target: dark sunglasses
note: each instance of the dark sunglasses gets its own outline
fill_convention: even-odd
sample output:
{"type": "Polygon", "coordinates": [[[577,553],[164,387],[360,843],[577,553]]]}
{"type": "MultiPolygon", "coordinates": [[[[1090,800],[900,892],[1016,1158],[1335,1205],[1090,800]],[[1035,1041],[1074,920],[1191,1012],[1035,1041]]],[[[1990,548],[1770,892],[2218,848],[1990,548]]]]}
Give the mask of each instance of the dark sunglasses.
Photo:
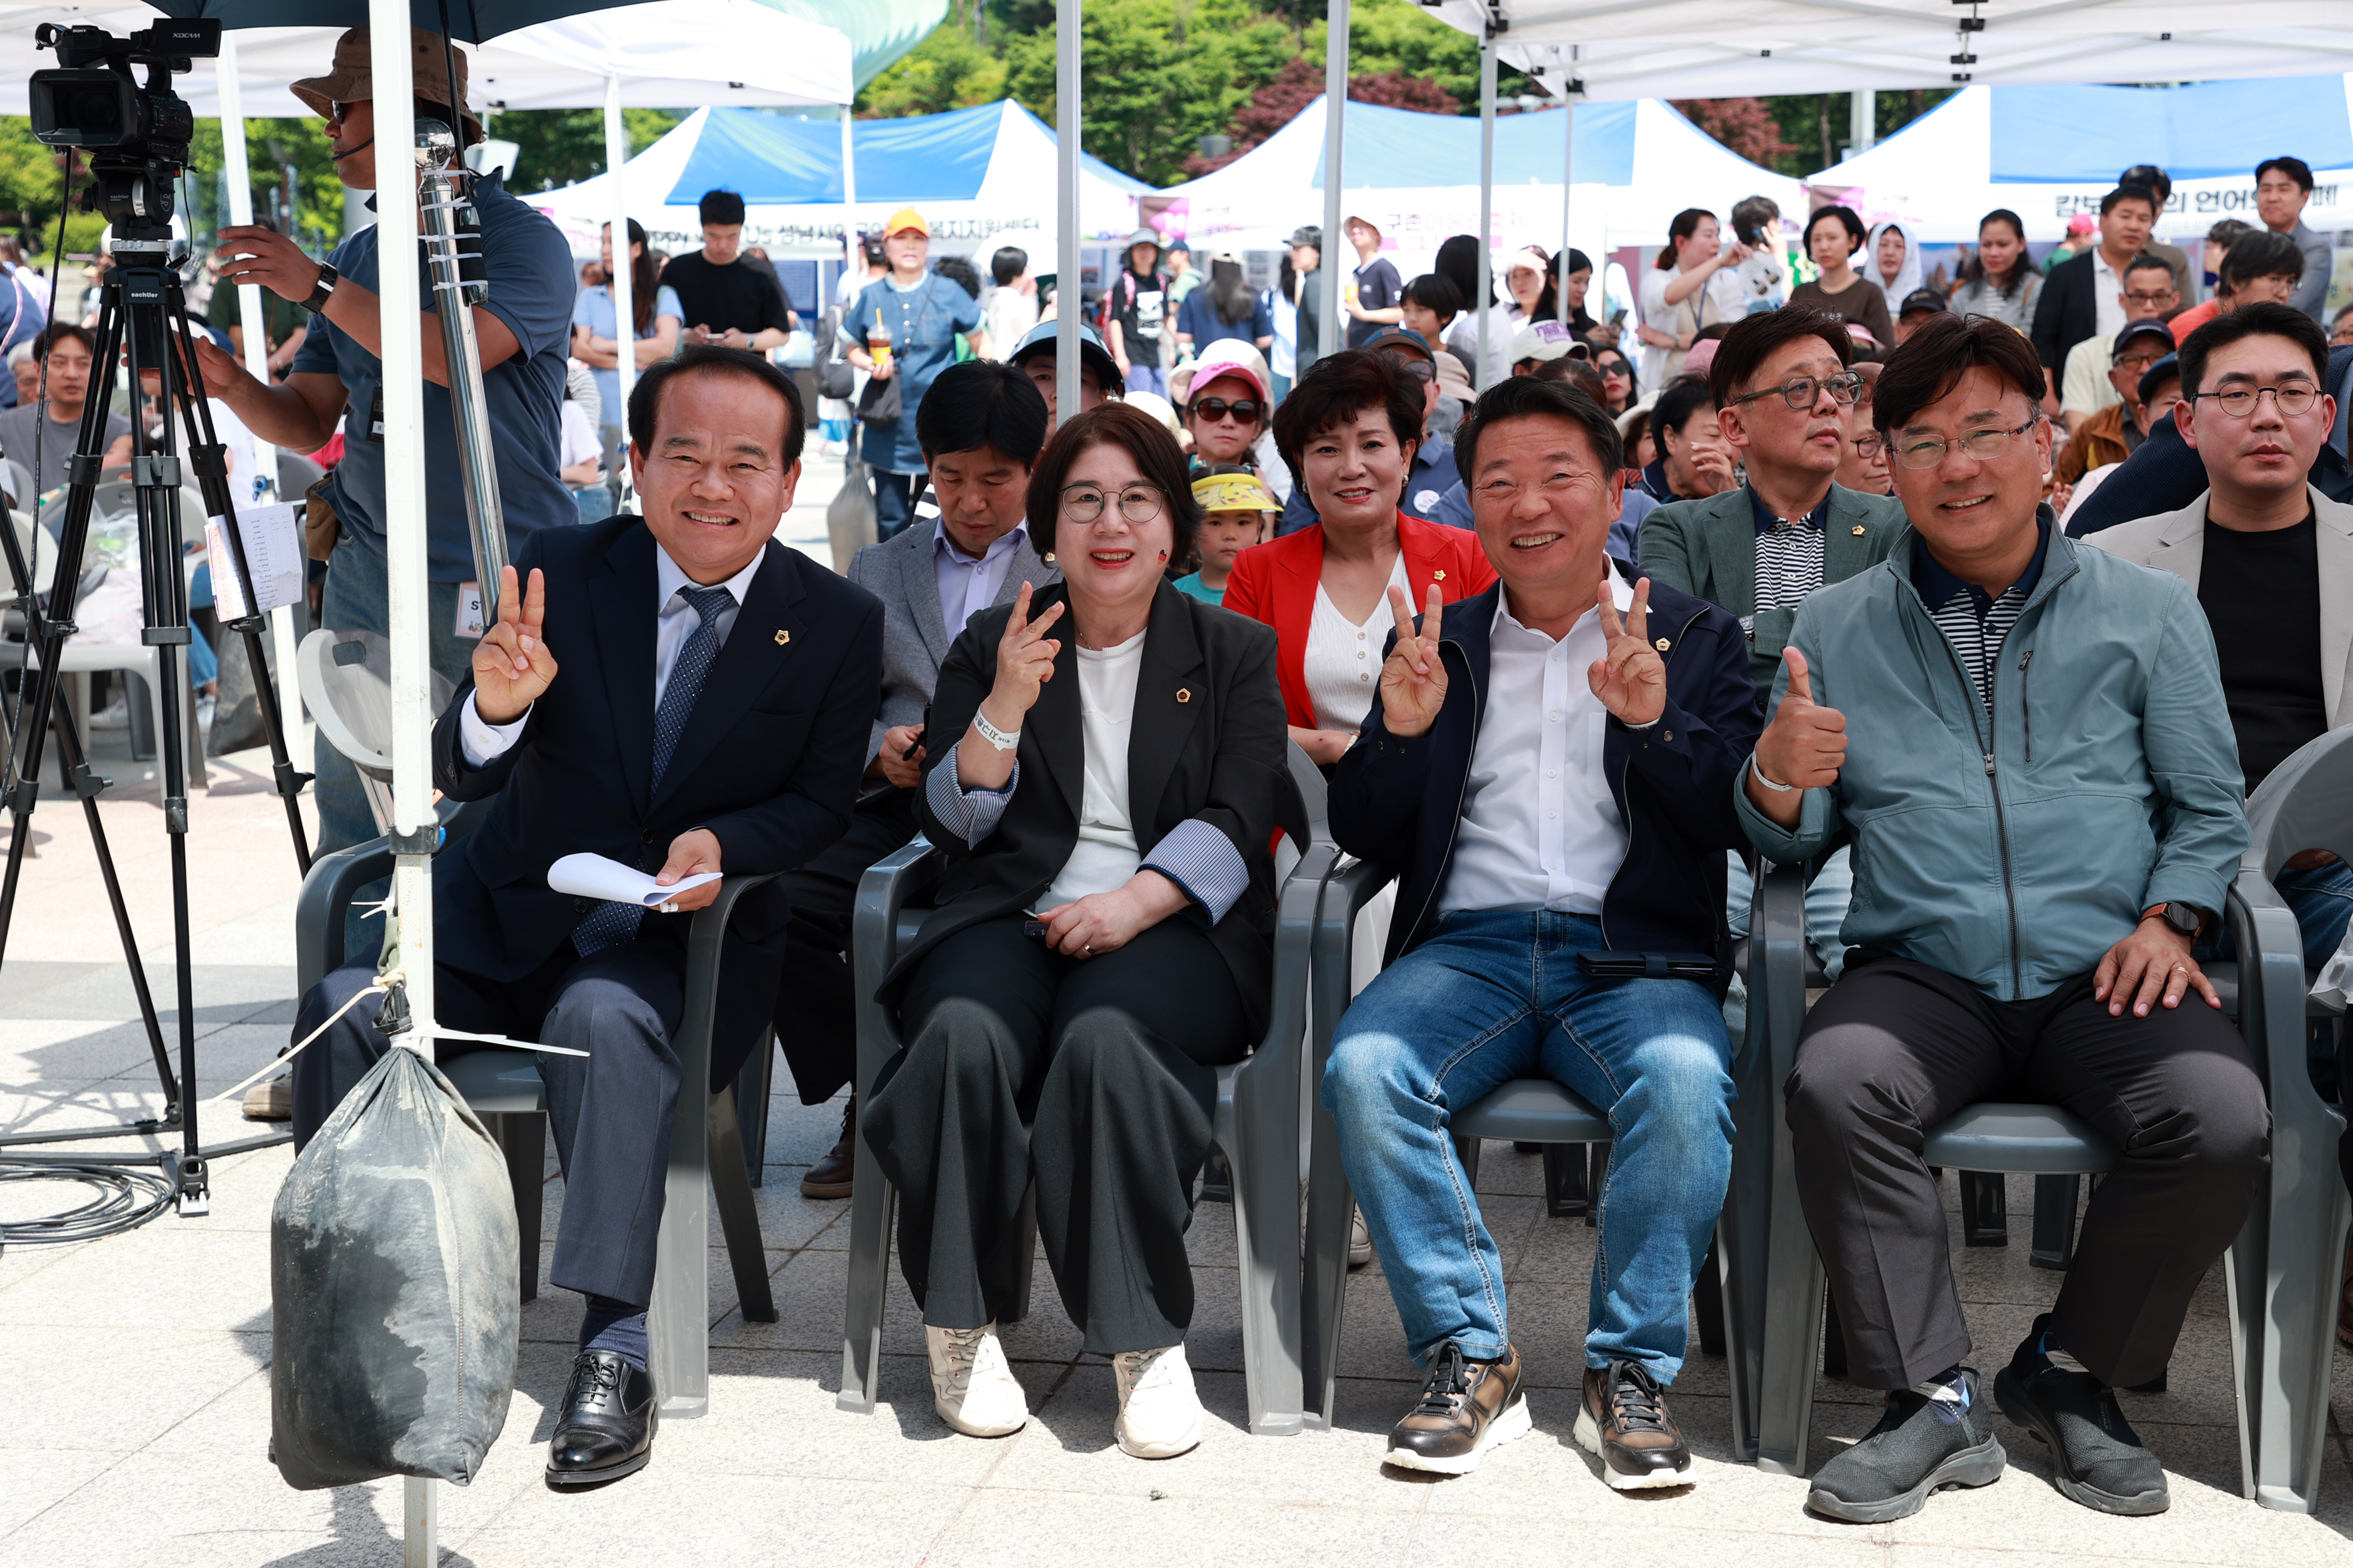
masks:
{"type": "Polygon", "coordinates": [[[1238,421],[1245,424],[1257,422],[1265,411],[1265,405],[1254,400],[1244,399],[1229,402],[1223,398],[1209,397],[1197,400],[1190,405],[1193,413],[1198,416],[1210,422],[1221,421],[1229,414],[1238,421]]]}
{"type": "Polygon", "coordinates": [[[1398,376],[1421,384],[1435,381],[1436,370],[1431,363],[1399,353],[1386,353],[1382,356],[1388,360],[1398,376]]]}

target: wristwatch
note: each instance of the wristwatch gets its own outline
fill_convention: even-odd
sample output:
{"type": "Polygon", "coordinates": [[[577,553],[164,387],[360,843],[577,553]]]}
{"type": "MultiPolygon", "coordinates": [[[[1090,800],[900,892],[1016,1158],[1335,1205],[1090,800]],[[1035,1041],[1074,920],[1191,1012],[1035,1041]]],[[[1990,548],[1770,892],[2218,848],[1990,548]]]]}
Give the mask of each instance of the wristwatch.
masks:
{"type": "Polygon", "coordinates": [[[2204,916],[2193,906],[2176,900],[2159,906],[2144,914],[2144,921],[2153,915],[2159,915],[2170,928],[2186,939],[2195,939],[2204,923],[2204,916]]]}
{"type": "Polygon", "coordinates": [[[323,311],[340,279],[339,272],[330,264],[320,262],[318,280],[311,291],[300,304],[313,315],[323,311]]]}

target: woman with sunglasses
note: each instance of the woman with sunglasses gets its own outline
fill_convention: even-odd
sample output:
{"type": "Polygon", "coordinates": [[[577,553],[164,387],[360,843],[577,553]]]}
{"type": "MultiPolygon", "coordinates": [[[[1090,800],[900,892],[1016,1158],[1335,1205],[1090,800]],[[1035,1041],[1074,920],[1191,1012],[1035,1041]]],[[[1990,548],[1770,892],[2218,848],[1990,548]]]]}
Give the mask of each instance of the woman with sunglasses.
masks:
{"type": "Polygon", "coordinates": [[[1272,626],[1280,641],[1278,671],[1292,738],[1320,765],[1330,767],[1347,749],[1375,702],[1392,584],[1419,605],[1434,585],[1448,602],[1482,591],[1496,578],[1473,533],[1417,518],[1400,509],[1426,416],[1424,391],[1384,354],[1352,350],[1321,359],[1293,389],[1274,416],[1275,444],[1318,521],[1240,555],[1229,582],[1223,607],[1272,626]]]}
{"type": "Polygon", "coordinates": [[[1604,405],[1613,416],[1623,415],[1640,397],[1640,387],[1632,364],[1621,352],[1612,347],[1598,347],[1593,350],[1592,365],[1602,375],[1605,390],[1604,405]]]}
{"type": "Polygon", "coordinates": [[[1141,410],[1113,401],[1064,423],[1039,458],[1026,494],[1033,541],[1058,560],[1064,580],[973,616],[948,652],[933,700],[918,819],[949,861],[916,941],[882,982],[907,1043],[881,1068],[860,1117],[865,1142],[898,1194],[900,1265],[923,1320],[936,1411],[956,1432],[992,1436],[1019,1429],[1029,1414],[995,1327],[1016,1305],[1024,1195],[1035,1185],[1037,1229],[1068,1313],[1117,1379],[1117,1446],[1134,1458],[1172,1458],[1199,1443],[1204,1418],[1182,1344],[1195,1303],[1186,1241],[1193,1184],[1210,1144],[1217,1065],[1239,1060],[1270,1021],[1275,898],[1270,840],[1278,827],[1303,843],[1305,812],[1290,776],[1271,633],[1179,593],[1160,572],[1199,521],[1176,439],[1141,410]]]}
{"type": "Polygon", "coordinates": [[[1201,352],[1186,391],[1182,417],[1192,440],[1193,470],[1239,464],[1257,466],[1254,451],[1265,435],[1272,407],[1267,393],[1268,374],[1263,356],[1250,344],[1227,337],[1207,343],[1201,352]]]}

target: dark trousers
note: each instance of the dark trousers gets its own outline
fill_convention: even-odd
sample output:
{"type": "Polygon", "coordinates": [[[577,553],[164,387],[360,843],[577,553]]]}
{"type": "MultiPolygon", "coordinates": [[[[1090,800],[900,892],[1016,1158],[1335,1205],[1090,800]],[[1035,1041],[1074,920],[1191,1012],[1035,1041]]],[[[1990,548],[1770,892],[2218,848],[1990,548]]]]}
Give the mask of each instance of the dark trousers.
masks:
{"type": "Polygon", "coordinates": [[[903,993],[907,1044],[884,1068],[860,1120],[881,1171],[899,1190],[902,1269],[927,1325],[979,1328],[1011,1309],[1019,1209],[1034,1179],[1039,1232],[1065,1307],[1092,1352],[1107,1354],[1181,1343],[1193,1310],[1193,1283],[1183,1237],[1191,1218],[1191,1190],[1212,1138],[1217,1065],[1240,1059],[1248,1044],[1246,1015],[1230,973],[1198,923],[1180,912],[1114,952],[1079,961],[1050,952],[1013,917],[985,922],[948,937],[923,959],[903,993]]]}
{"type": "MultiPolygon", "coordinates": [[[[565,1182],[565,1194],[550,1279],[556,1287],[637,1304],[649,1303],[680,1069],[670,1043],[683,1013],[684,945],[664,931],[580,959],[568,944],[536,972],[518,982],[491,981],[440,963],[435,966],[435,1019],[448,1027],[586,1050],[586,1058],[535,1053],[565,1182]]],[[[347,1093],[390,1047],[373,1023],[380,1000],[372,996],[353,1008],[291,1063],[293,1127],[298,1149],[308,1142],[347,1093]]],[[[372,964],[355,963],[332,972],[303,995],[291,1037],[300,1041],[375,977],[372,964]]],[[[449,1040],[436,1047],[442,1061],[482,1046],[449,1040]]]]}
{"type": "Polygon", "coordinates": [[[878,791],[859,802],[846,835],[806,866],[777,879],[790,911],[773,1025],[804,1105],[823,1103],[853,1079],[856,1063],[855,994],[849,946],[855,893],[866,868],[911,842],[917,830],[912,788],[878,791]]]}
{"type": "Polygon", "coordinates": [[[2057,1342],[2107,1384],[2132,1387],[2164,1372],[2196,1286],[2240,1231],[2268,1160],[2268,1103],[2245,1044],[2232,1022],[2191,994],[2177,1009],[2111,1017],[2083,975],[2040,997],[2006,1003],[1925,963],[1856,949],[1844,973],[1806,1018],[1787,1093],[1801,1203],[1843,1325],[1853,1381],[1883,1390],[1905,1387],[1968,1358],[1972,1343],[1949,1268],[1947,1215],[1922,1154],[1926,1131],[1975,1101],[2055,1102],[2115,1142],[2121,1158],[2095,1189],[2049,1326],[2057,1342]]]}
{"type": "Polygon", "coordinates": [[[871,471],[874,486],[877,518],[878,542],[886,542],[909,526],[913,514],[912,509],[923,475],[900,473],[875,467],[871,471]]]}

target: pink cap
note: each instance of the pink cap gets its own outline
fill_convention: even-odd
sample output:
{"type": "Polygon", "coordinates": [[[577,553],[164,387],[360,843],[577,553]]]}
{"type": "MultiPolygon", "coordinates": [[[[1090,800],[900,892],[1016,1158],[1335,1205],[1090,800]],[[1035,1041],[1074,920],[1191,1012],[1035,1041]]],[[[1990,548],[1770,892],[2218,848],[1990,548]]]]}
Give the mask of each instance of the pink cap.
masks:
{"type": "Polygon", "coordinates": [[[2079,212],[2069,217],[2065,231],[2072,236],[2092,233],[2097,226],[2097,220],[2088,214],[2079,212]]]}
{"type": "Polygon", "coordinates": [[[1264,357],[1255,346],[1239,339],[1219,339],[1205,346],[1198,360],[1191,366],[1186,396],[1188,401],[1198,388],[1204,387],[1219,376],[1237,376],[1250,383],[1261,403],[1268,399],[1268,374],[1264,357]]]}
{"type": "Polygon", "coordinates": [[[1695,342],[1688,352],[1684,360],[1683,374],[1706,375],[1717,351],[1719,339],[1704,339],[1695,342]]]}

